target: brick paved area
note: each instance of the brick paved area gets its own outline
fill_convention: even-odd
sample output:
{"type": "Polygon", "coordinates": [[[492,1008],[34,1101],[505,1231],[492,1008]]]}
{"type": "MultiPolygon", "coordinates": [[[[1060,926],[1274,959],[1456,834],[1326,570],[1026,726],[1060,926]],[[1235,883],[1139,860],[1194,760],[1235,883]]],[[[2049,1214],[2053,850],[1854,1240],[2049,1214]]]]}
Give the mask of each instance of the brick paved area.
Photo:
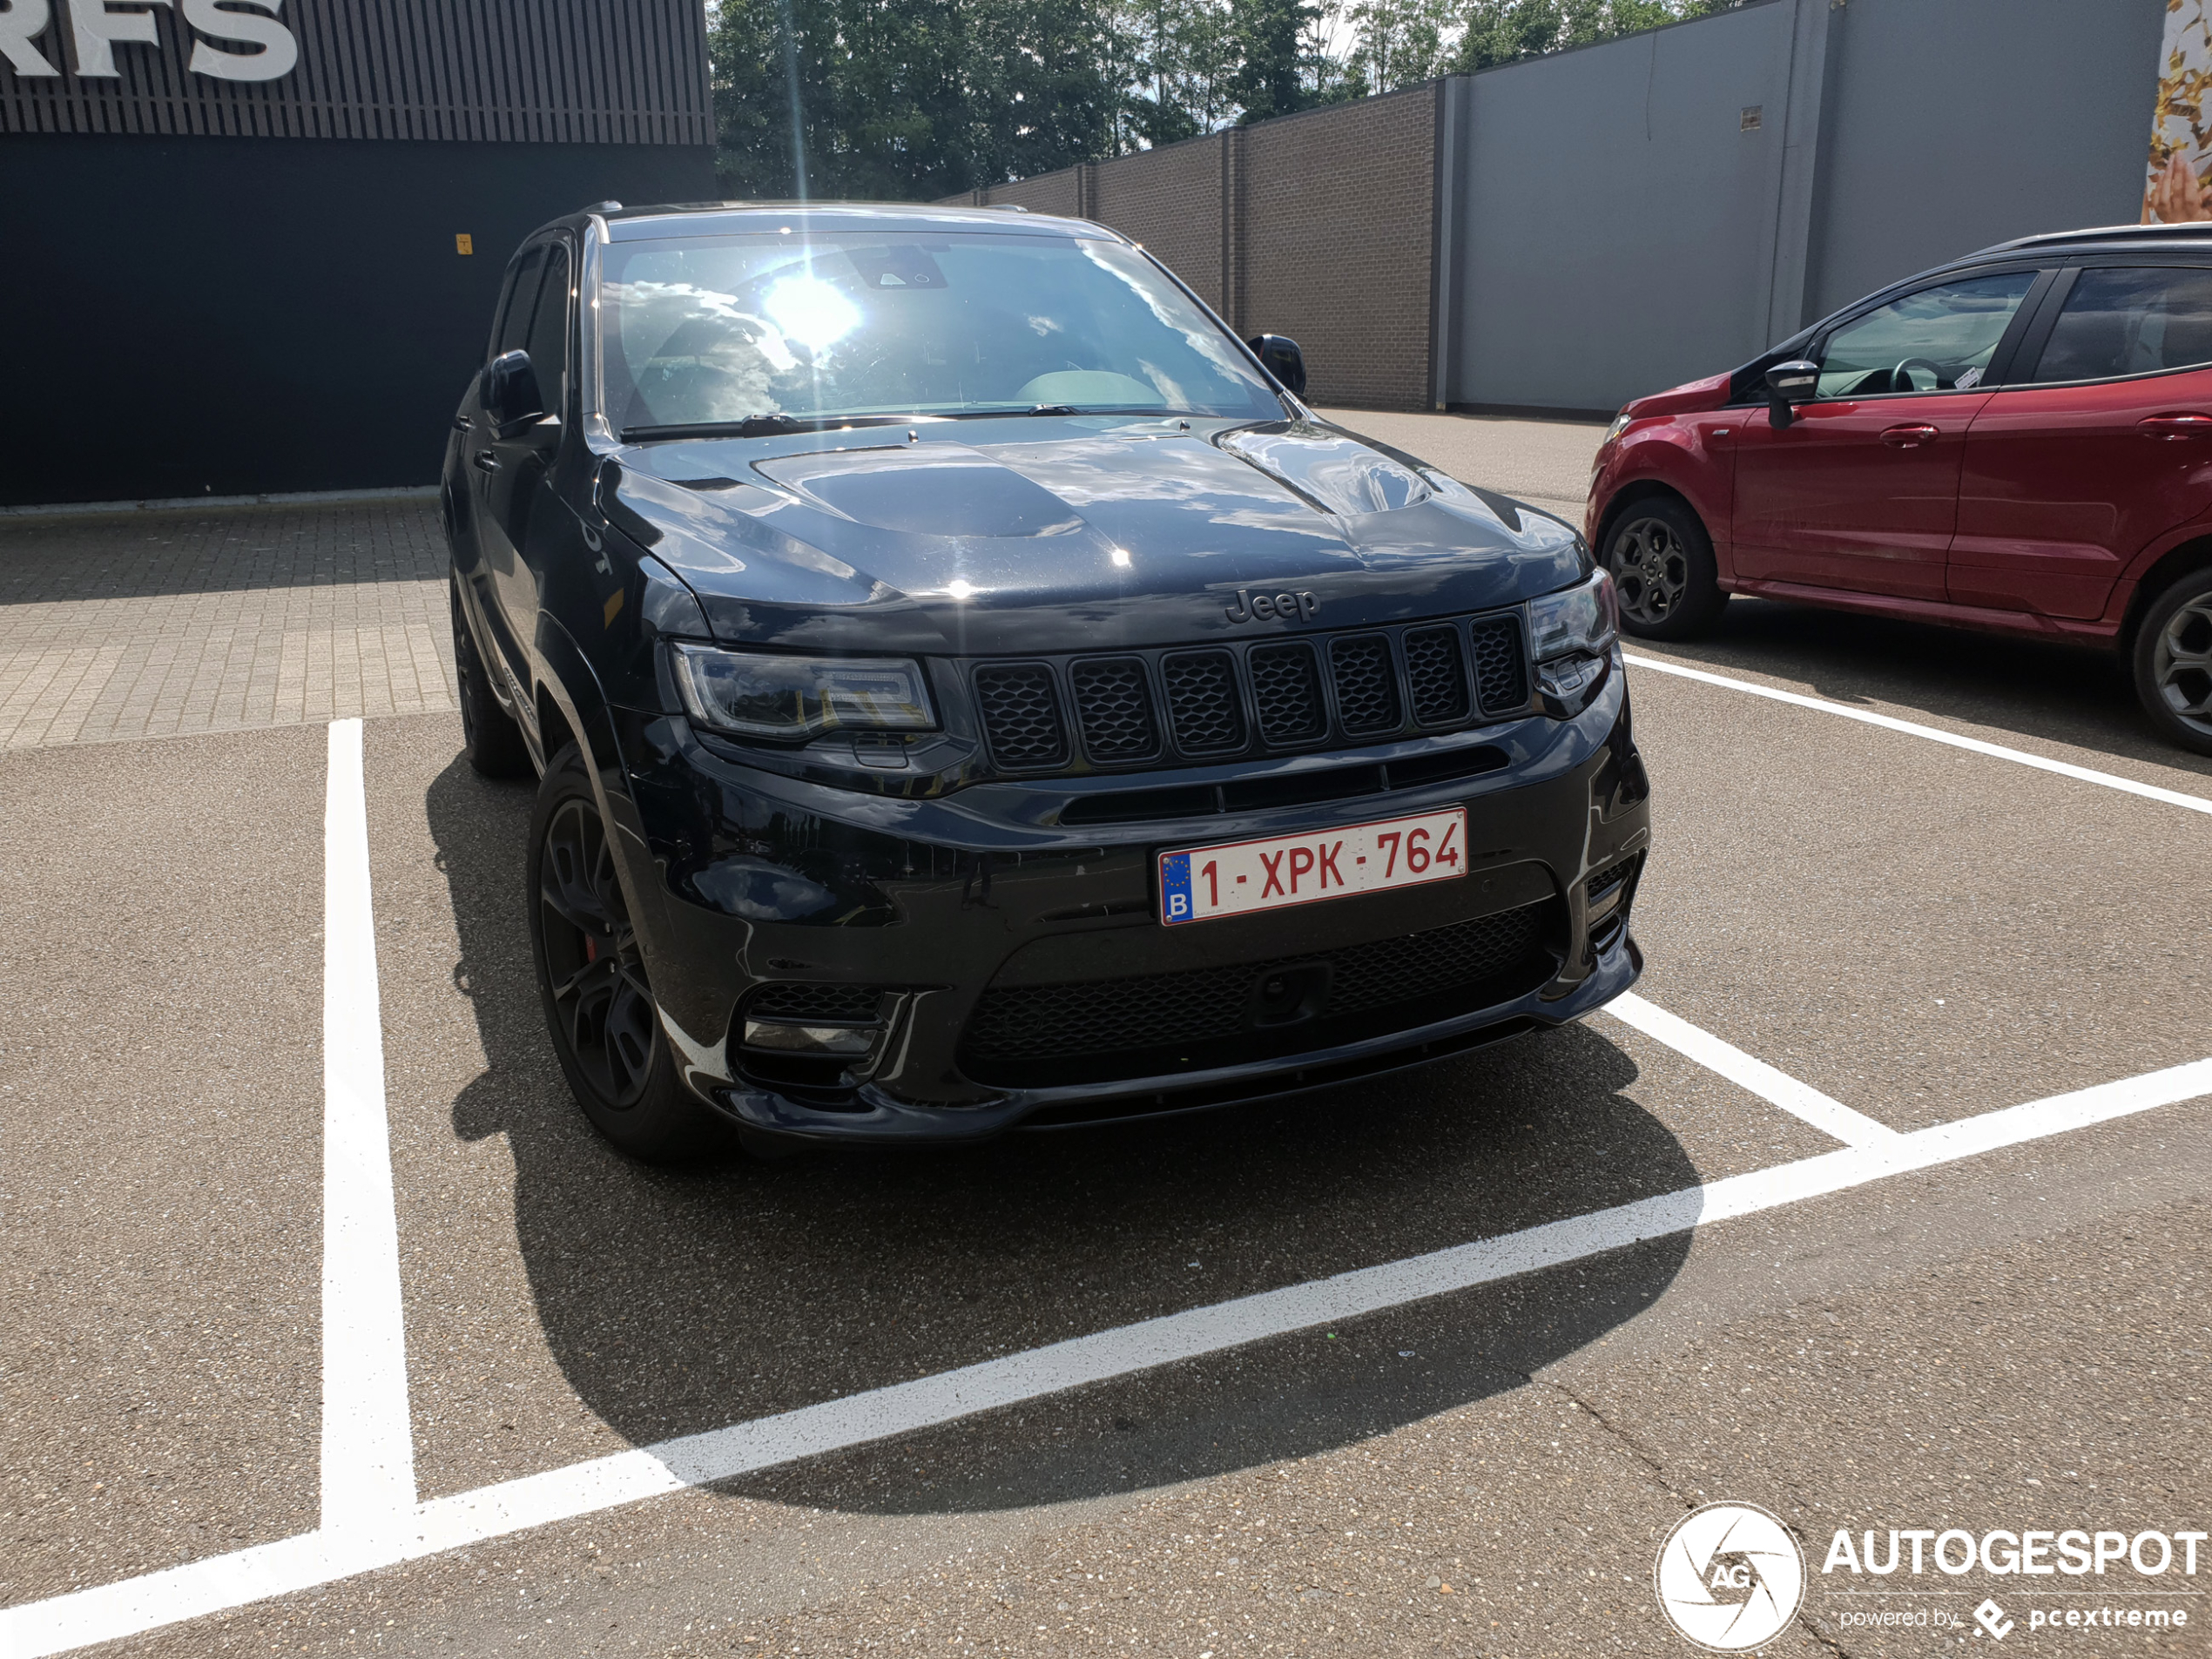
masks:
{"type": "Polygon", "coordinates": [[[101,515],[0,523],[0,747],[13,748],[314,722],[350,716],[430,711],[455,707],[442,540],[433,501],[405,500],[101,515]]]}

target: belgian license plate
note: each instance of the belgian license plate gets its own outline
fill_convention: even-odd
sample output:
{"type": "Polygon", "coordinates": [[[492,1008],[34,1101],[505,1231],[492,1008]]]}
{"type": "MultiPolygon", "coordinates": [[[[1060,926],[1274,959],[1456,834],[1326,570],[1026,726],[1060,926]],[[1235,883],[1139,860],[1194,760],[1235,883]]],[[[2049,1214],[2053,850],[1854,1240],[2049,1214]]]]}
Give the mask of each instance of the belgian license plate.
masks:
{"type": "Polygon", "coordinates": [[[1464,871],[1465,810],[1455,808],[1294,836],[1267,838],[1159,853],[1161,921],[1173,925],[1293,907],[1352,894],[1455,879],[1464,871]]]}

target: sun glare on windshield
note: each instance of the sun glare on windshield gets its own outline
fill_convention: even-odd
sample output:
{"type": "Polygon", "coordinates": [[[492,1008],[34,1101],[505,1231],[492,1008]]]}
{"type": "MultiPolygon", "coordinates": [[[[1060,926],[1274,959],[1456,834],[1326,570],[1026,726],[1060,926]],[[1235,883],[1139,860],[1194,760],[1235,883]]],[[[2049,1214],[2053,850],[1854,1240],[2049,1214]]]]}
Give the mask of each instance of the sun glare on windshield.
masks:
{"type": "Polygon", "coordinates": [[[808,420],[1103,410],[1190,412],[1278,420],[1283,408],[1236,341],[1140,251],[1098,238],[934,229],[927,231],[856,230],[813,237],[802,257],[786,238],[743,233],[617,243],[608,247],[597,316],[604,333],[603,405],[617,431],[657,433],[783,417],[808,420]]]}
{"type": "Polygon", "coordinates": [[[804,346],[816,354],[853,330],[861,321],[860,310],[833,285],[812,275],[787,277],[775,283],[765,294],[762,307],[788,339],[804,346]]]}

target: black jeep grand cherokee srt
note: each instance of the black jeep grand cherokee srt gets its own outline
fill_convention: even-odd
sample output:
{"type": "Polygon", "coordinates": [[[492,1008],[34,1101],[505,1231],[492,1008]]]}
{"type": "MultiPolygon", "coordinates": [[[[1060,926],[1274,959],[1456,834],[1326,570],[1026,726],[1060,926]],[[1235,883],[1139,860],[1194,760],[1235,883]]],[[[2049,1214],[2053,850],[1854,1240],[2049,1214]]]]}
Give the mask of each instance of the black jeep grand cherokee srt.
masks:
{"type": "Polygon", "coordinates": [[[1279,335],[1244,343],[1143,250],[1095,224],[981,209],[725,206],[626,212],[606,203],[531,235],[510,265],[486,361],[455,417],[442,482],[468,753],[487,774],[542,774],[528,866],[536,969],[561,1063],[594,1124],[638,1157],[679,1156],[721,1116],[748,1140],[941,1140],[1206,1107],[1371,1076],[1576,1018],[1630,986],[1642,962],[1626,925],[1649,836],[1648,783],[1631,737],[1611,588],[1574,529],[1322,421],[1305,404],[1300,354],[1279,335]]]}

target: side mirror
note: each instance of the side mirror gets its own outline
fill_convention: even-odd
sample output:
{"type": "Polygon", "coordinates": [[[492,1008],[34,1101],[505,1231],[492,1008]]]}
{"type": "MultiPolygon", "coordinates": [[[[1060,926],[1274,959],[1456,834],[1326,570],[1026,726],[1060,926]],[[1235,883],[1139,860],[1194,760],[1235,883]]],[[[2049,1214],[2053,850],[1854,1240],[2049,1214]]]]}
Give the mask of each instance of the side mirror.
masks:
{"type": "Polygon", "coordinates": [[[513,438],[547,413],[530,357],[526,351],[515,348],[496,357],[485,369],[482,404],[501,439],[513,438]]]}
{"type": "Polygon", "coordinates": [[[1764,372],[1764,383],[1769,398],[1770,423],[1777,428],[1786,428],[1794,420],[1793,404],[1811,401],[1817,395],[1818,364],[1800,359],[1773,365],[1764,372]]]}
{"type": "Polygon", "coordinates": [[[1262,333],[1246,342],[1265,368],[1285,389],[1302,398],[1306,391],[1307,375],[1301,348],[1296,341],[1284,335],[1262,333]]]}

